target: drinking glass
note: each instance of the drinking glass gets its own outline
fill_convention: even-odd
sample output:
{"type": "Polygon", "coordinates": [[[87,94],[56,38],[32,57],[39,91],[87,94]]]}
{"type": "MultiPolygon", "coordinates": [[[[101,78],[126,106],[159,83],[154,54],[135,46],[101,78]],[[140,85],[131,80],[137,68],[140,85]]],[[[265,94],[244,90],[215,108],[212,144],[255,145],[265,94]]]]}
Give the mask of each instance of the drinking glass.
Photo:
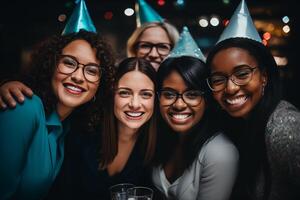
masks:
{"type": "Polygon", "coordinates": [[[128,199],[126,200],[152,200],[153,194],[153,190],[147,187],[143,187],[137,186],[139,187],[133,187],[128,189],[127,192],[128,199]]]}
{"type": "Polygon", "coordinates": [[[110,187],[111,200],[127,200],[127,191],[129,188],[133,188],[134,186],[134,184],[128,183],[122,183],[120,184],[114,185],[110,187]]]}

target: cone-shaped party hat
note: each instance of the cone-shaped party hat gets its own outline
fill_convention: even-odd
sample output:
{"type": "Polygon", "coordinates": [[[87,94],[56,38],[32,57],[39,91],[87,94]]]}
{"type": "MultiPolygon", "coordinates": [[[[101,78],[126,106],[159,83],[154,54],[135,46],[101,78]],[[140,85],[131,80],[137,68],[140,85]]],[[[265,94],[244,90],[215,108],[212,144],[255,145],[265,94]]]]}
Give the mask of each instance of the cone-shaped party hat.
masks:
{"type": "Polygon", "coordinates": [[[245,0],[242,0],[232,16],[228,25],[224,30],[221,35],[217,43],[230,38],[235,38],[239,37],[244,38],[248,38],[257,41],[261,43],[262,41],[255,27],[250,15],[249,11],[245,2],[245,0]]]}
{"type": "Polygon", "coordinates": [[[185,26],[184,26],[179,38],[179,39],[170,53],[166,58],[177,57],[185,56],[189,56],[197,58],[205,62],[206,58],[205,57],[193,38],[192,37],[187,27],[185,26]]]}
{"type": "Polygon", "coordinates": [[[137,27],[139,27],[143,24],[149,22],[163,22],[163,18],[149,5],[143,0],[137,0],[137,2],[135,5],[136,19],[137,23],[137,27]]]}
{"type": "Polygon", "coordinates": [[[80,29],[83,29],[87,31],[94,32],[96,33],[97,32],[95,27],[88,12],[86,5],[84,1],[85,0],[79,0],[76,2],[77,4],[74,10],[65,27],[62,33],[62,35],[65,35],[71,33],[75,33],[80,31],[80,29]]]}

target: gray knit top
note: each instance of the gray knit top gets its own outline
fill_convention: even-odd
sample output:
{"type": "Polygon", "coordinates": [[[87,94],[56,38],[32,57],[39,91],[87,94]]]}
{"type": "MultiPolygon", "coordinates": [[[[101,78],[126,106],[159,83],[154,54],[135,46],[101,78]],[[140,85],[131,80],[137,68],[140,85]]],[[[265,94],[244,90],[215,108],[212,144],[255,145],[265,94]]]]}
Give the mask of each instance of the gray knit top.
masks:
{"type": "MultiPolygon", "coordinates": [[[[266,143],[267,153],[269,161],[271,172],[272,182],[270,192],[270,200],[299,200],[300,198],[299,193],[300,195],[300,113],[296,107],[285,101],[281,101],[276,108],[270,117],[267,124],[266,129],[266,143]]],[[[258,184],[258,200],[259,198],[259,189],[261,184],[258,184]]]]}

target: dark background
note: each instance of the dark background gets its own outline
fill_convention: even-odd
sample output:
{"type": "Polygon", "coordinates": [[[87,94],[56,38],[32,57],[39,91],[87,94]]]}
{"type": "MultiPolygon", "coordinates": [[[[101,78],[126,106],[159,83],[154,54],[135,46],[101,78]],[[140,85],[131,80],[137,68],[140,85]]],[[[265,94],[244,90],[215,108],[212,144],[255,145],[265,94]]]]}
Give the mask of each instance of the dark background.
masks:
{"type": "MultiPolygon", "coordinates": [[[[16,73],[26,66],[26,61],[33,45],[53,34],[59,34],[63,30],[65,23],[58,20],[59,15],[64,14],[68,17],[72,13],[75,3],[69,0],[35,1],[30,0],[26,1],[2,1],[0,5],[0,67],[1,77],[9,76],[16,73]]],[[[274,29],[270,32],[272,36],[267,45],[271,50],[274,56],[285,57],[288,61],[286,65],[280,67],[281,75],[284,86],[284,97],[295,105],[300,109],[300,95],[298,95],[300,83],[298,76],[300,72],[297,60],[299,52],[299,38],[300,34],[297,35],[296,27],[300,25],[298,16],[300,11],[299,6],[296,6],[296,1],[290,0],[248,0],[246,2],[256,26],[261,36],[268,30],[268,25],[272,24],[274,29]],[[282,17],[286,15],[289,16],[290,20],[289,24],[291,31],[286,34],[282,32],[282,28],[285,24],[282,21],[282,17]]],[[[167,19],[177,27],[180,31],[184,25],[188,26],[194,38],[204,53],[207,53],[217,40],[224,27],[222,20],[230,18],[240,1],[234,0],[227,0],[227,5],[221,0],[185,0],[183,6],[178,6],[175,0],[166,0],[163,6],[158,5],[159,0],[146,0],[162,17],[167,19]],[[217,15],[221,22],[219,26],[203,28],[199,26],[198,21],[201,16],[211,17],[213,15],[217,15]]],[[[129,7],[134,8],[135,0],[86,0],[87,7],[97,29],[101,33],[109,40],[113,47],[119,60],[126,57],[126,41],[135,28],[136,24],[135,18],[135,14],[129,17],[124,15],[124,10],[129,7]]]]}

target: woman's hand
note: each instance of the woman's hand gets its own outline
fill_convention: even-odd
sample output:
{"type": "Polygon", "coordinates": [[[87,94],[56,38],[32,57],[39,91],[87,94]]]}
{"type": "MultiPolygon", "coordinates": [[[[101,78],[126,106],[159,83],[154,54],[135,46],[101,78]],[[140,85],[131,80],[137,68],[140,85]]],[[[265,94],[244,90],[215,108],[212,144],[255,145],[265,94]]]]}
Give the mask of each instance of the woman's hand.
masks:
{"type": "Polygon", "coordinates": [[[24,95],[28,97],[32,97],[33,93],[33,91],[28,87],[21,82],[17,81],[9,81],[0,86],[0,109],[5,109],[8,107],[13,108],[16,106],[17,102],[22,104],[25,98],[24,95]]]}

